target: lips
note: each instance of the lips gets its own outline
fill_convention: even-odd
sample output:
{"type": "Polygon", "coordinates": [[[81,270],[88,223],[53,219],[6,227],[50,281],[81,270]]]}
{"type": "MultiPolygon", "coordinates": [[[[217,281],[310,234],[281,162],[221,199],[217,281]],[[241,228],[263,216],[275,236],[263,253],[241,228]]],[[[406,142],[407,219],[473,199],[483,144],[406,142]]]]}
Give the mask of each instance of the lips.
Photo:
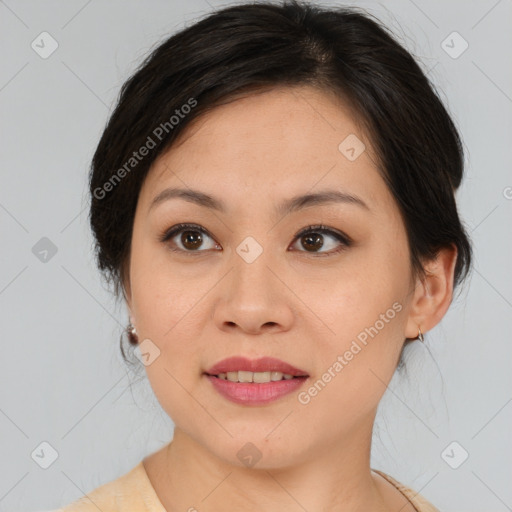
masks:
{"type": "Polygon", "coordinates": [[[297,377],[309,377],[308,373],[289,364],[281,360],[270,357],[264,357],[254,360],[239,356],[225,359],[217,363],[206,371],[205,373],[211,376],[216,376],[223,373],[239,371],[258,372],[279,372],[297,377]]]}

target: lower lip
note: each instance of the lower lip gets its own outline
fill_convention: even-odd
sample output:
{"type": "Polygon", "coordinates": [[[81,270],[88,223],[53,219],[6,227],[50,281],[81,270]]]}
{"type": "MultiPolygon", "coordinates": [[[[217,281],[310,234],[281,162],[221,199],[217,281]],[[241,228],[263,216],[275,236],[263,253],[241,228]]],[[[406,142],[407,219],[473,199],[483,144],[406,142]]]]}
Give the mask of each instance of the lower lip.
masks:
{"type": "Polygon", "coordinates": [[[222,379],[209,375],[205,375],[219,393],[230,401],[240,404],[249,405],[260,405],[270,403],[300,388],[308,377],[299,377],[287,380],[273,381],[266,383],[237,383],[222,379]]]}

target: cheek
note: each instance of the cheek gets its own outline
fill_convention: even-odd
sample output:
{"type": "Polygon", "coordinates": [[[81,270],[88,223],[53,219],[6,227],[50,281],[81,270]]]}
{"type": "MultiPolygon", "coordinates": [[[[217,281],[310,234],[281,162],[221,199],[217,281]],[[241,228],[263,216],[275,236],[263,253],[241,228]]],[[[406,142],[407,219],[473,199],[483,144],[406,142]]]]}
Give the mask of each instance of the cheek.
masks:
{"type": "Polygon", "coordinates": [[[334,334],[325,337],[318,343],[322,344],[320,351],[323,371],[345,376],[347,380],[342,386],[347,390],[357,391],[371,382],[378,384],[378,375],[387,383],[395,369],[403,341],[403,332],[406,321],[405,304],[390,297],[382,297],[382,301],[376,304],[365,302],[354,308],[340,308],[337,317],[330,322],[334,334]]]}
{"type": "Polygon", "coordinates": [[[196,386],[201,373],[198,361],[200,334],[197,315],[199,310],[193,307],[198,301],[197,293],[192,292],[183,277],[177,276],[168,269],[158,267],[153,263],[145,266],[144,270],[140,270],[134,284],[133,291],[139,330],[144,338],[148,338],[158,347],[159,355],[151,364],[145,367],[148,379],[157,400],[175,424],[185,430],[197,420],[204,412],[190,396],[196,386]]]}
{"type": "Polygon", "coordinates": [[[330,289],[322,288],[322,294],[311,296],[311,308],[329,328],[328,334],[316,338],[321,371],[315,377],[318,384],[310,393],[323,396],[317,400],[317,404],[335,403],[346,410],[364,412],[376,406],[395,370],[403,342],[403,335],[407,318],[407,292],[409,283],[403,256],[393,259],[391,247],[383,245],[379,250],[368,252],[349,268],[332,279],[330,289]]]}
{"type": "Polygon", "coordinates": [[[170,264],[170,258],[163,249],[149,242],[138,243],[134,234],[130,272],[132,295],[132,303],[138,325],[138,330],[148,337],[162,340],[172,336],[181,319],[185,317],[193,306],[194,287],[187,280],[185,276],[170,264]]]}
{"type": "MultiPolygon", "coordinates": [[[[183,389],[191,389],[200,373],[200,369],[197,360],[200,353],[198,346],[200,334],[197,303],[200,296],[205,294],[198,287],[203,285],[199,282],[191,283],[189,279],[173,269],[158,250],[149,251],[147,247],[138,249],[135,244],[134,256],[131,263],[132,305],[141,341],[149,339],[152,344],[148,344],[158,355],[151,364],[145,367],[149,382],[159,402],[169,415],[174,415],[191,399],[183,389]]],[[[181,414],[188,414],[185,410],[181,414]]]]}
{"type": "Polygon", "coordinates": [[[363,418],[373,415],[395,371],[401,347],[405,311],[400,303],[396,302],[371,311],[355,312],[350,318],[350,311],[345,321],[339,319],[337,334],[323,339],[323,345],[317,352],[321,363],[317,365],[318,371],[312,378],[309,386],[296,398],[310,417],[314,417],[323,428],[331,429],[334,436],[339,427],[334,424],[343,425],[342,429],[349,429],[358,425],[363,418]]]}
{"type": "Polygon", "coordinates": [[[397,314],[405,308],[405,300],[409,284],[406,273],[402,271],[405,263],[394,257],[389,247],[380,247],[370,250],[361,250],[341,262],[338,270],[334,267],[319,280],[304,281],[298,294],[302,297],[307,297],[307,304],[329,328],[330,336],[326,337],[326,343],[333,348],[342,347],[350,340],[360,335],[364,341],[364,331],[377,323],[379,334],[390,335],[393,328],[398,333],[402,315],[397,314]]]}

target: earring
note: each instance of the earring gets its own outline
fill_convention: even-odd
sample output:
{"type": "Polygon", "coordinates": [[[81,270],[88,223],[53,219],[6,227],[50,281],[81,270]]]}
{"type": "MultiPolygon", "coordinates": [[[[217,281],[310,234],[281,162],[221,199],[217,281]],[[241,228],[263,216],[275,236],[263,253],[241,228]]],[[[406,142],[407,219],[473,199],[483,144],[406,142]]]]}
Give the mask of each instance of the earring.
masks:
{"type": "Polygon", "coordinates": [[[423,335],[419,326],[418,327],[418,338],[420,342],[424,343],[424,339],[423,335]]]}
{"type": "Polygon", "coordinates": [[[131,333],[132,335],[136,336],[137,334],[136,328],[130,322],[127,328],[127,331],[131,333]]]}

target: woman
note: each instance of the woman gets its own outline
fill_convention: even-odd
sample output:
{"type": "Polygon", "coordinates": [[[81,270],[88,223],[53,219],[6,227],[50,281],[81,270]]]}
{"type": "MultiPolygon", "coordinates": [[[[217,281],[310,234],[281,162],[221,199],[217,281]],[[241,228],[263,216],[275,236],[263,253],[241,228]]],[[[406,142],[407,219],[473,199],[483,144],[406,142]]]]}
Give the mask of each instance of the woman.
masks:
{"type": "Polygon", "coordinates": [[[354,8],[322,8],[296,2],[240,4],[216,12],[176,34],[157,47],[125,85],[95,153],[90,176],[91,220],[100,268],[126,302],[130,319],[127,336],[143,364],[155,395],[176,426],[172,441],[116,480],[105,484],[61,510],[171,511],[274,510],[409,512],[438,510],[418,493],[370,466],[371,438],[377,407],[408,343],[424,341],[424,335],[442,320],[450,305],[455,287],[461,284],[471,268],[471,246],[460,220],[454,195],[463,177],[463,156],[458,133],[436,92],[410,54],[376,20],[354,8]]]}

